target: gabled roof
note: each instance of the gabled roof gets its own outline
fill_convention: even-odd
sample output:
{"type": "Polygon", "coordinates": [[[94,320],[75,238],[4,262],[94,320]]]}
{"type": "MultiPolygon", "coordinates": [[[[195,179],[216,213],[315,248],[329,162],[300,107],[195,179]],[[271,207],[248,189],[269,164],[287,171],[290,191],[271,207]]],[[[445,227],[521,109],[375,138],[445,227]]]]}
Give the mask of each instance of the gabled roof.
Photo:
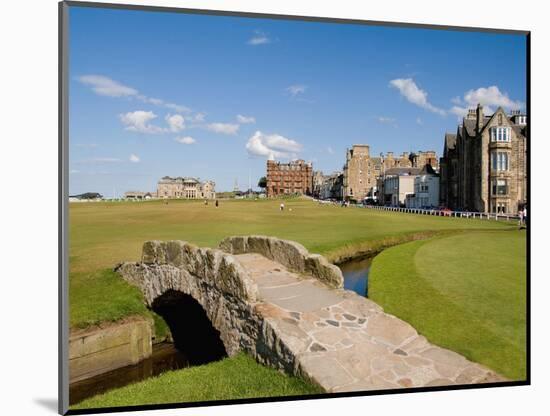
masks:
{"type": "Polygon", "coordinates": [[[385,171],[385,176],[391,175],[395,175],[399,176],[408,175],[408,176],[413,175],[418,175],[422,172],[422,168],[416,168],[406,167],[404,168],[391,168],[385,171]]]}
{"type": "Polygon", "coordinates": [[[445,136],[445,145],[448,150],[451,150],[455,148],[456,147],[457,135],[458,134],[446,133],[445,136]]]}
{"type": "Polygon", "coordinates": [[[423,168],[421,168],[420,174],[423,175],[436,175],[436,173],[432,166],[430,164],[426,164],[423,168]]]}
{"type": "Polygon", "coordinates": [[[472,119],[464,119],[463,123],[464,129],[465,129],[468,136],[474,137],[476,134],[475,130],[476,128],[476,120],[472,119]]]}

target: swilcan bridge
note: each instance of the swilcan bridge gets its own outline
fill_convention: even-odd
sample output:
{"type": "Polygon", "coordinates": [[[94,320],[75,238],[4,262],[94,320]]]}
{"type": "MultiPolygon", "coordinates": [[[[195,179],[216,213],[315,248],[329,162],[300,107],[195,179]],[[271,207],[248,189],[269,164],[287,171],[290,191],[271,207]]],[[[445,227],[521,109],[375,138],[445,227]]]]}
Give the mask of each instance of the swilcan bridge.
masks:
{"type": "Polygon", "coordinates": [[[183,346],[197,363],[245,351],[261,363],[310,380],[329,392],[340,392],[479,383],[505,381],[498,374],[451,351],[431,344],[409,324],[385,312],[376,303],[343,288],[343,278],[340,269],[319,255],[311,254],[300,244],[265,236],[237,236],[222,240],[218,249],[200,248],[183,241],[149,241],[144,244],[141,262],[123,263],[115,268],[126,280],[141,290],[148,305],[164,315],[173,332],[176,345],[183,346]],[[186,305],[178,309],[172,305],[186,305]]]}

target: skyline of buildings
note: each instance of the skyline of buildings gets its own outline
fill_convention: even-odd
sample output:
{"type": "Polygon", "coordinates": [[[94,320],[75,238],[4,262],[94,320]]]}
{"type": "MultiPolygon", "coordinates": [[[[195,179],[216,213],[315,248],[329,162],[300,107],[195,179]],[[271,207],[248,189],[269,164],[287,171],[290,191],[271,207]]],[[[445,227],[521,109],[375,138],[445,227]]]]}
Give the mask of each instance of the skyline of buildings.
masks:
{"type": "Polygon", "coordinates": [[[254,179],[264,175],[267,158],[287,162],[293,159],[312,161],[316,169],[330,172],[342,170],[341,156],[352,143],[368,143],[372,157],[393,148],[395,155],[427,148],[442,154],[441,131],[454,130],[456,120],[466,114],[467,108],[482,102],[486,114],[501,106],[507,111],[524,109],[526,100],[526,37],[517,35],[361,25],[345,25],[264,19],[160,13],[147,16],[148,31],[143,32],[143,15],[122,10],[74,8],[70,11],[69,95],[69,186],[71,195],[93,190],[107,196],[133,189],[154,190],[157,179],[165,175],[191,175],[214,180],[219,191],[232,191],[235,178],[244,186],[250,174],[254,179]],[[467,70],[457,62],[460,56],[475,56],[475,70],[467,70]],[[250,42],[259,31],[264,34],[262,43],[250,42]]]}

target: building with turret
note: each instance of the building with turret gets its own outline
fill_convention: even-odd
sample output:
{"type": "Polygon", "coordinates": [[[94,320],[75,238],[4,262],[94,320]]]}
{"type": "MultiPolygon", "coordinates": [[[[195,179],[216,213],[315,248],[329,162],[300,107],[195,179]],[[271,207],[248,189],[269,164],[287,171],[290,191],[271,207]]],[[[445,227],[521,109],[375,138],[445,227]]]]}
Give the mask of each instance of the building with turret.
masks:
{"type": "Polygon", "coordinates": [[[295,160],[288,163],[283,163],[272,160],[267,160],[267,186],[266,191],[268,197],[274,197],[280,195],[290,195],[294,194],[307,195],[312,195],[313,191],[313,168],[311,162],[306,162],[303,160],[295,160]]]}
{"type": "Polygon", "coordinates": [[[440,202],[451,209],[460,209],[472,211],[508,214],[515,214],[527,203],[527,136],[528,126],[526,114],[517,110],[508,115],[500,106],[492,115],[485,115],[482,106],[478,105],[476,109],[470,109],[458,127],[456,134],[446,133],[444,141],[444,152],[440,162],[441,181],[440,186],[440,202]]]}

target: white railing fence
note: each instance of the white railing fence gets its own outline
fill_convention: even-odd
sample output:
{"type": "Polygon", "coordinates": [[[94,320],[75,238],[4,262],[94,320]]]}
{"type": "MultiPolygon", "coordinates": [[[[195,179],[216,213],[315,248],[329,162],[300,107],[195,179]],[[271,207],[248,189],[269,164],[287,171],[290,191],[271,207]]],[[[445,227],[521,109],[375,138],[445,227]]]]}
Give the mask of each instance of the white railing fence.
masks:
{"type": "Polygon", "coordinates": [[[481,213],[479,212],[454,211],[431,209],[406,208],[386,206],[364,205],[361,207],[378,210],[390,211],[422,215],[444,216],[448,217],[461,218],[476,219],[513,221],[519,221],[519,216],[510,214],[481,213]]]}

